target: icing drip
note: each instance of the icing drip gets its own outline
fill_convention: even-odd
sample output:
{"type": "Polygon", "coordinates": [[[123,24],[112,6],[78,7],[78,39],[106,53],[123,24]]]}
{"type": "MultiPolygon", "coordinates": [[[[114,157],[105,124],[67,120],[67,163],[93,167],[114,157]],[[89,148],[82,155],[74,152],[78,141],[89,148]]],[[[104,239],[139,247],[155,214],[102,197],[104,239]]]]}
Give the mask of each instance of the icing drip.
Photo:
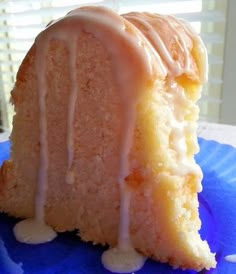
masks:
{"type": "Polygon", "coordinates": [[[178,44],[179,43],[180,43],[180,47],[185,56],[185,66],[182,70],[186,72],[190,70],[190,54],[185,41],[178,31],[177,31],[175,26],[173,24],[170,19],[172,17],[168,16],[158,15],[160,19],[166,22],[170,28],[175,34],[175,38],[178,44]]]}
{"type": "Polygon", "coordinates": [[[236,254],[231,254],[233,255],[229,255],[225,256],[225,260],[232,263],[236,263],[236,254]]]}
{"type": "MultiPolygon", "coordinates": [[[[199,68],[200,78],[202,82],[207,82],[208,76],[208,57],[206,48],[201,38],[197,33],[193,27],[192,28],[191,24],[183,19],[178,19],[178,21],[184,29],[187,34],[191,37],[194,42],[194,45],[199,53],[198,58],[198,62],[199,68]]],[[[171,17],[176,23],[177,21],[177,19],[175,17],[171,16],[168,17],[171,17]]]]}
{"type": "Polygon", "coordinates": [[[35,214],[34,219],[27,219],[20,222],[14,227],[14,232],[15,236],[19,241],[32,244],[39,243],[47,242],[52,240],[56,237],[56,233],[52,228],[45,224],[44,219],[45,212],[44,211],[44,207],[46,199],[46,195],[48,179],[47,175],[48,165],[48,152],[47,131],[46,108],[46,90],[47,92],[46,78],[44,73],[45,69],[45,63],[44,61],[46,53],[47,47],[43,47],[38,50],[36,42],[36,72],[38,79],[39,109],[39,125],[40,137],[39,135],[40,146],[39,167],[37,189],[36,188],[35,210],[35,214]]]}
{"type": "Polygon", "coordinates": [[[125,179],[119,182],[120,194],[120,218],[118,236],[118,248],[122,250],[128,249],[132,247],[130,239],[129,230],[129,226],[130,222],[129,213],[131,194],[131,191],[126,187],[125,183],[125,179]]]}
{"type": "Polygon", "coordinates": [[[129,160],[129,154],[132,144],[133,134],[135,125],[136,115],[135,104],[130,105],[130,106],[126,103],[127,104],[125,108],[126,113],[123,118],[124,123],[122,141],[120,151],[119,172],[118,176],[118,180],[120,191],[120,218],[118,240],[118,248],[122,250],[123,249],[133,248],[130,241],[129,228],[129,210],[130,206],[131,192],[126,185],[125,178],[129,175],[130,171],[129,160]]]}
{"type": "Polygon", "coordinates": [[[186,44],[179,33],[175,30],[174,26],[163,16],[156,15],[156,19],[161,20],[167,22],[167,23],[174,32],[179,42],[180,40],[181,48],[185,53],[185,57],[186,63],[184,68],[182,68],[179,62],[173,60],[172,56],[171,55],[164,42],[158,33],[158,29],[153,27],[149,22],[139,16],[135,15],[125,15],[125,18],[135,23],[135,22],[139,24],[146,29],[147,36],[151,38],[150,39],[152,42],[154,47],[160,55],[164,60],[164,61],[167,65],[169,73],[173,76],[177,76],[183,73],[187,70],[189,70],[189,53],[187,49],[186,44]]]}
{"type": "Polygon", "coordinates": [[[125,104],[125,108],[126,112],[123,119],[124,123],[124,132],[122,137],[122,141],[120,151],[120,158],[118,180],[120,192],[120,218],[118,236],[118,243],[117,247],[109,249],[103,253],[102,258],[102,262],[105,267],[112,272],[122,273],[126,273],[136,271],[140,269],[145,262],[145,257],[136,252],[131,243],[129,229],[130,225],[129,214],[130,202],[132,194],[132,191],[128,189],[125,183],[125,178],[129,175],[130,171],[129,162],[129,154],[132,144],[133,135],[135,124],[136,111],[134,101],[132,105],[127,104],[127,102],[122,102],[125,104]]]}
{"type": "Polygon", "coordinates": [[[169,69],[175,74],[180,74],[181,70],[180,64],[175,62],[174,61],[171,56],[164,43],[160,36],[159,36],[157,32],[153,27],[151,27],[153,26],[143,19],[137,16],[132,15],[126,15],[125,18],[126,18],[132,22],[135,21],[142,25],[147,31],[150,36],[152,41],[153,41],[155,49],[157,50],[165,61],[169,69]]]}
{"type": "Polygon", "coordinates": [[[129,230],[129,212],[131,193],[129,190],[125,189],[124,181],[120,181],[120,196],[121,194],[120,203],[120,221],[119,228],[118,243],[117,247],[111,248],[102,253],[102,262],[105,268],[112,272],[117,273],[127,273],[135,271],[141,269],[145,262],[146,258],[137,252],[135,250],[132,246],[130,239],[129,230]]]}
{"type": "Polygon", "coordinates": [[[36,42],[36,72],[38,79],[39,108],[39,130],[40,138],[39,136],[40,144],[40,152],[38,180],[36,196],[36,200],[35,215],[36,220],[41,222],[44,221],[44,206],[46,198],[45,196],[47,188],[48,176],[47,178],[48,162],[48,153],[47,130],[46,107],[46,98],[47,86],[45,74],[45,59],[47,47],[43,47],[39,50],[36,42]],[[40,50],[43,51],[39,54],[40,50]]]}
{"type": "Polygon", "coordinates": [[[68,113],[68,120],[67,137],[67,141],[68,161],[66,181],[66,182],[70,184],[73,184],[74,180],[74,174],[72,170],[72,166],[74,155],[74,143],[73,139],[74,133],[74,126],[73,126],[75,110],[77,98],[78,89],[76,77],[76,45],[77,39],[73,38],[68,44],[69,50],[69,64],[71,80],[71,90],[69,98],[68,113]]]}
{"type": "Polygon", "coordinates": [[[186,33],[194,42],[194,46],[199,54],[197,60],[199,67],[200,78],[202,82],[206,82],[208,75],[208,63],[207,52],[204,43],[200,37],[189,23],[182,19],[177,19],[172,16],[166,16],[155,14],[154,20],[159,20],[164,22],[162,23],[166,23],[173,32],[176,41],[179,45],[179,47],[184,54],[185,58],[185,64],[183,68],[178,61],[174,61],[169,51],[166,47],[164,42],[158,33],[158,28],[154,28],[150,22],[146,21],[144,15],[148,16],[151,18],[149,13],[139,14],[132,13],[124,15],[125,18],[134,23],[134,25],[140,24],[145,30],[145,34],[152,42],[154,47],[160,54],[164,61],[167,65],[169,73],[172,77],[180,75],[184,73],[188,73],[191,69],[190,64],[190,53],[188,49],[184,38],[173,23],[174,21],[177,25],[181,25],[184,29],[186,33]]]}

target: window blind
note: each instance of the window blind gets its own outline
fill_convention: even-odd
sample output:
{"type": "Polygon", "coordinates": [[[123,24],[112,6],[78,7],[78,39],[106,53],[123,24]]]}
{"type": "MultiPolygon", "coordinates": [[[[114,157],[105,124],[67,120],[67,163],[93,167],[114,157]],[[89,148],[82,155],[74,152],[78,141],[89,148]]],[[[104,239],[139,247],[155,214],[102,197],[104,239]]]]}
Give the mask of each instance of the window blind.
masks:
{"type": "Polygon", "coordinates": [[[223,82],[222,78],[224,59],[224,49],[226,18],[227,4],[227,0],[211,0],[207,1],[199,0],[144,0],[138,0],[134,1],[128,0],[107,1],[103,0],[97,1],[62,0],[58,1],[54,0],[11,0],[0,2],[0,108],[2,128],[10,129],[13,113],[13,107],[8,103],[10,98],[10,92],[14,84],[16,74],[19,66],[27,51],[31,46],[37,34],[42,31],[49,21],[63,16],[72,9],[85,5],[103,5],[112,8],[120,13],[125,13],[131,11],[145,11],[166,14],[171,14],[184,19],[188,20],[202,37],[207,47],[209,58],[209,82],[204,86],[202,98],[199,102],[200,108],[200,119],[209,121],[218,122],[220,119],[220,110],[222,102],[222,88],[223,82]]]}

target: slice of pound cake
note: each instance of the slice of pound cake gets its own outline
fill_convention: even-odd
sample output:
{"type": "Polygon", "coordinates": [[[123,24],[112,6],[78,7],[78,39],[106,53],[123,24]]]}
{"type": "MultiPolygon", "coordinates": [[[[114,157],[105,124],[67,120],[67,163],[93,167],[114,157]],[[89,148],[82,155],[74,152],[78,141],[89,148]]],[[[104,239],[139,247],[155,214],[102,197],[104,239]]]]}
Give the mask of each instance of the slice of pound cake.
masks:
{"type": "Polygon", "coordinates": [[[1,169],[0,182],[0,211],[25,219],[15,226],[14,232],[18,241],[35,244],[52,240],[60,232],[77,229],[82,240],[111,246],[102,256],[103,265],[114,272],[135,271],[143,265],[146,256],[161,262],[167,262],[173,266],[198,270],[215,267],[215,259],[206,242],[202,240],[199,234],[200,227],[198,194],[201,190],[202,173],[193,156],[198,150],[196,130],[199,110],[195,102],[200,98],[202,85],[207,77],[207,54],[202,41],[186,22],[173,17],[147,13],[129,13],[121,16],[106,8],[100,7],[84,7],[73,11],[63,18],[50,24],[37,38],[20,66],[11,99],[15,109],[11,138],[11,156],[9,161],[5,161],[1,169]]]}

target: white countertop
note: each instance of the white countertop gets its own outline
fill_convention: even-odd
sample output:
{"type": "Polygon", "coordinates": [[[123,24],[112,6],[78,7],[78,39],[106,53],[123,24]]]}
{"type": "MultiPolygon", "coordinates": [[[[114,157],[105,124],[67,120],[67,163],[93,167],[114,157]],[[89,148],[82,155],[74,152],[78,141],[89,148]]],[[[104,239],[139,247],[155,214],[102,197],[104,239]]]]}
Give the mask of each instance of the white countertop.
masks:
{"type": "Polygon", "coordinates": [[[220,143],[224,144],[228,144],[233,146],[236,147],[236,126],[220,124],[210,123],[204,122],[200,122],[199,125],[198,132],[198,136],[208,140],[214,140],[220,143]]]}
{"type": "MultiPolygon", "coordinates": [[[[229,144],[235,147],[236,147],[236,126],[227,125],[211,123],[203,122],[199,122],[198,136],[208,140],[214,140],[220,143],[225,144],[229,144]]],[[[10,133],[0,133],[0,142],[8,140],[9,134],[10,133]]]]}

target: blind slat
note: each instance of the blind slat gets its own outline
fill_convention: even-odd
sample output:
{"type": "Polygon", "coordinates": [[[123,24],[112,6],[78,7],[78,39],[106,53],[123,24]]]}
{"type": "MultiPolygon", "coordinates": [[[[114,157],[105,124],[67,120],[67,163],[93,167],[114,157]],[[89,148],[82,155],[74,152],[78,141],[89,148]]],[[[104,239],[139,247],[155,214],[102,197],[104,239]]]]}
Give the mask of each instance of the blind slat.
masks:
{"type": "MultiPolygon", "coordinates": [[[[12,20],[22,18],[26,20],[28,15],[30,17],[37,15],[38,16],[47,17],[45,16],[55,17],[65,15],[65,11],[65,7],[57,7],[55,8],[43,8],[39,10],[31,10],[22,12],[6,14],[1,14],[0,21],[5,21],[9,19],[12,20]]],[[[172,14],[177,16],[177,17],[185,19],[190,22],[194,22],[198,21],[205,22],[222,22],[226,21],[224,15],[220,12],[216,10],[217,11],[202,12],[180,13],[174,13],[172,14]]],[[[69,6],[66,10],[70,10],[74,9],[79,6],[75,5],[72,5],[74,6],[69,6]]]]}
{"type": "Polygon", "coordinates": [[[217,65],[221,64],[222,66],[223,62],[223,56],[218,56],[210,54],[208,57],[208,61],[209,65],[217,65]]]}
{"type": "Polygon", "coordinates": [[[6,33],[6,32],[18,30],[23,31],[27,31],[31,30],[35,31],[44,29],[45,28],[45,24],[39,23],[40,24],[36,24],[26,25],[28,24],[22,25],[18,25],[20,24],[15,23],[15,25],[4,25],[0,26],[0,33],[6,33]]]}
{"type": "MultiPolygon", "coordinates": [[[[4,55],[11,54],[25,54],[25,50],[21,49],[16,49],[13,48],[9,49],[4,49],[4,55]]],[[[0,48],[0,53],[1,55],[1,51],[2,51],[0,48]]]]}
{"type": "Polygon", "coordinates": [[[4,37],[6,38],[1,38],[0,40],[0,44],[16,43],[28,42],[32,42],[32,38],[18,38],[4,37]]]}
{"type": "Polygon", "coordinates": [[[203,95],[200,100],[200,102],[203,101],[206,103],[210,103],[221,104],[222,100],[221,99],[209,96],[203,95]]]}
{"type": "MultiPolygon", "coordinates": [[[[109,0],[107,1],[95,1],[97,0],[89,1],[83,1],[77,0],[76,3],[76,7],[77,7],[83,3],[90,4],[98,2],[109,2],[109,0]]],[[[189,0],[158,0],[158,3],[168,3],[185,2],[189,2],[189,0]]],[[[142,0],[136,0],[135,3],[135,5],[139,5],[140,4],[142,5],[152,3],[156,0],[146,0],[145,2],[142,0]]],[[[119,0],[121,1],[117,1],[120,6],[123,5],[128,5],[133,6],[134,4],[132,1],[126,0],[119,0]]],[[[32,0],[24,0],[25,9],[29,9],[32,8],[32,0]]],[[[6,8],[9,4],[6,0],[5,2],[0,2],[0,9],[2,9],[6,8]]],[[[70,5],[66,3],[70,3],[70,1],[69,0],[63,3],[60,3],[60,6],[63,6],[64,8],[69,6],[70,5]]],[[[20,1],[18,0],[11,0],[12,4],[14,5],[19,4],[20,1]]],[[[40,0],[42,1],[37,0],[39,1],[34,1],[42,4],[46,1],[40,0]]]]}
{"type": "Polygon", "coordinates": [[[221,12],[217,11],[208,11],[210,12],[205,11],[207,12],[202,12],[188,13],[176,14],[177,17],[182,18],[190,22],[200,21],[203,22],[223,22],[225,21],[225,17],[221,12]]]}
{"type": "Polygon", "coordinates": [[[209,33],[201,35],[204,42],[208,44],[220,44],[224,43],[224,36],[217,33],[209,33]]]}
{"type": "MultiPolygon", "coordinates": [[[[78,8],[78,3],[77,5],[73,4],[75,5],[68,5],[65,7],[40,7],[40,9],[34,9],[16,12],[11,12],[11,10],[5,10],[10,13],[8,14],[2,14],[0,20],[0,22],[10,18],[10,19],[15,18],[24,18],[28,16],[32,17],[33,16],[37,15],[44,16],[55,16],[59,15],[60,16],[65,15],[67,10],[69,11],[74,9],[78,8]]],[[[102,1],[92,1],[95,3],[93,4],[97,4],[104,1],[100,0],[102,1]]],[[[82,4],[79,6],[84,6],[88,4],[86,3],[82,4]]]]}

